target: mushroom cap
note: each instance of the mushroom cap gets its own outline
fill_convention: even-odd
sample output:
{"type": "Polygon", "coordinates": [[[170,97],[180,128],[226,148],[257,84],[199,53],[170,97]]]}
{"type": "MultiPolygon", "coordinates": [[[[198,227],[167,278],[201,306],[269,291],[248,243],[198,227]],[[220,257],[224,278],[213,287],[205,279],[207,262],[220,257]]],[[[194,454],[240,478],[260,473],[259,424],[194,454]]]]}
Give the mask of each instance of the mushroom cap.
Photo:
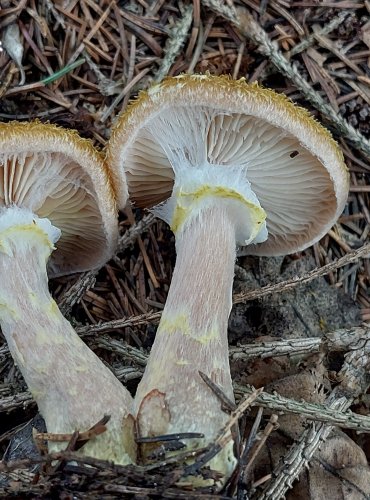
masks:
{"type": "Polygon", "coordinates": [[[307,110],[299,107],[282,95],[254,84],[247,84],[244,79],[236,81],[226,76],[217,77],[208,75],[182,75],[166,79],[140,95],[117,120],[107,147],[107,159],[114,181],[120,208],[125,205],[128,191],[133,202],[140,207],[151,207],[162,202],[171,196],[176,168],[173,161],[174,153],[182,148],[181,158],[186,160],[191,168],[197,168],[197,162],[221,165],[233,175],[235,164],[241,167],[267,216],[266,221],[269,237],[265,242],[250,245],[247,252],[259,255],[281,255],[298,251],[309,246],[321,238],[334,223],[344,208],[348,193],[349,177],[341,151],[329,132],[309,115],[307,110]]]}
{"type": "Polygon", "coordinates": [[[90,141],[80,137],[77,132],[65,129],[49,124],[44,124],[37,122],[12,122],[0,124],[0,207],[16,206],[29,210],[41,218],[48,218],[62,233],[49,262],[49,273],[54,276],[62,275],[101,267],[113,255],[117,242],[118,230],[115,198],[110,179],[103,157],[94,147],[90,141]]]}

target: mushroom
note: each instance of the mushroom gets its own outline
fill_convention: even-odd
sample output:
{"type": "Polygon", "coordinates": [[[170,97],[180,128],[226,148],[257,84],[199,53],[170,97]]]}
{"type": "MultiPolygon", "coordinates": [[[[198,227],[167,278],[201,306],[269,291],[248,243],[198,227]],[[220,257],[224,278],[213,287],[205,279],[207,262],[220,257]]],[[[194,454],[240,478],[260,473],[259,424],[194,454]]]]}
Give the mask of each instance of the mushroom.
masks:
{"type": "MultiPolygon", "coordinates": [[[[138,429],[141,435],[153,436],[166,433],[201,432],[205,438],[189,441],[190,447],[197,448],[212,442],[228,418],[218,398],[198,374],[201,370],[233,401],[233,389],[229,366],[227,330],[228,318],[232,305],[232,288],[237,245],[247,245],[250,254],[271,256],[297,252],[319,240],[333,224],[343,209],[348,191],[348,174],[339,148],[329,133],[303,109],[295,105],[284,96],[241,80],[205,75],[184,75],[167,79],[142,93],[118,119],[107,147],[107,161],[113,175],[120,206],[124,206],[128,190],[133,203],[140,207],[151,207],[154,213],[169,223],[176,237],[177,260],[168,296],[146,369],[135,396],[138,429]]],[[[225,481],[234,469],[236,461],[233,449],[233,439],[231,435],[228,443],[209,465],[221,473],[225,481]]]]}
{"type": "MultiPolygon", "coordinates": [[[[106,431],[87,442],[83,449],[84,454],[125,464],[134,461],[132,402],[131,395],[99,358],[81,340],[59,310],[48,289],[47,264],[51,275],[56,276],[98,268],[112,256],[117,240],[117,222],[114,195],[103,159],[88,140],[80,138],[77,133],[48,124],[11,122],[0,126],[0,323],[11,353],[25,380],[51,433],[70,434],[76,430],[87,431],[106,415],[110,416],[106,431]]],[[[67,442],[49,446],[54,451],[66,447],[67,442]]]]}

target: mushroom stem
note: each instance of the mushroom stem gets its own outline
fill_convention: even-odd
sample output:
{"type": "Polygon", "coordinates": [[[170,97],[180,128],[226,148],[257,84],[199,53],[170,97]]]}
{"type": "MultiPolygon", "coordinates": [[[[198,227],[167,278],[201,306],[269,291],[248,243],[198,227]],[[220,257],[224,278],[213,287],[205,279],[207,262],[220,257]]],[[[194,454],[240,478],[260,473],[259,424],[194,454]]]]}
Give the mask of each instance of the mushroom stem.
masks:
{"type": "MultiPolygon", "coordinates": [[[[106,431],[88,441],[82,449],[82,453],[102,459],[108,459],[123,464],[132,463],[135,459],[135,448],[133,437],[132,396],[103,363],[84,343],[77,335],[68,321],[63,317],[49,292],[46,266],[49,256],[60,233],[47,219],[39,219],[29,212],[13,208],[2,210],[0,218],[0,324],[12,355],[36,401],[50,433],[70,434],[76,430],[86,431],[106,415],[110,415],[106,431]],[[9,212],[14,219],[9,222],[9,212]]],[[[64,449],[68,442],[49,444],[52,450],[64,449]]]]}
{"type": "MultiPolygon", "coordinates": [[[[141,436],[152,436],[170,433],[199,432],[204,434],[204,439],[186,440],[188,448],[197,448],[212,442],[229,417],[221,408],[221,402],[201,378],[198,372],[202,371],[221,388],[229,400],[234,398],[229,365],[227,332],[228,318],[232,305],[232,287],[236,255],[235,224],[229,215],[227,206],[219,202],[209,205],[196,215],[189,218],[176,234],[177,259],[169,293],[144,375],[135,396],[138,429],[141,436]]],[[[229,477],[235,465],[232,438],[226,447],[210,464],[212,468],[222,473],[225,479],[229,477]]]]}

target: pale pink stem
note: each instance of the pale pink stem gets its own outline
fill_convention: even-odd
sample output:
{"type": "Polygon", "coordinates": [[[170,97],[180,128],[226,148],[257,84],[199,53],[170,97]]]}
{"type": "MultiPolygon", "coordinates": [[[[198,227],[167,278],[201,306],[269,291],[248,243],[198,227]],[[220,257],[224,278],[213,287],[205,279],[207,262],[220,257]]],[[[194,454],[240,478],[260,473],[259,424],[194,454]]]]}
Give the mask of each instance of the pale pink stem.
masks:
{"type": "MultiPolygon", "coordinates": [[[[236,254],[235,229],[227,214],[227,209],[215,206],[202,210],[200,215],[189,220],[184,229],[176,235],[177,259],[170,289],[162,317],[143,378],[139,385],[135,399],[138,427],[141,437],[182,432],[202,432],[206,439],[185,441],[191,448],[203,446],[213,440],[229,416],[222,411],[220,401],[197,373],[202,371],[223,390],[227,397],[233,400],[233,391],[229,365],[227,329],[228,319],[232,304],[232,287],[236,254]]],[[[228,475],[235,464],[231,442],[219,464],[214,462],[213,467],[228,475]]]]}
{"type": "MultiPolygon", "coordinates": [[[[31,237],[24,235],[20,229],[15,228],[14,236],[7,238],[5,252],[0,244],[0,319],[2,331],[8,343],[9,349],[25,380],[46,422],[47,430],[52,433],[71,433],[76,430],[85,431],[102,419],[106,414],[111,416],[106,432],[88,442],[82,449],[82,453],[104,459],[114,460],[119,463],[131,463],[135,458],[135,448],[133,437],[132,397],[126,389],[103,363],[84,343],[77,335],[68,321],[63,317],[49,292],[46,265],[50,250],[40,237],[31,237]]],[[[66,448],[67,442],[49,446],[54,450],[66,448]]]]}

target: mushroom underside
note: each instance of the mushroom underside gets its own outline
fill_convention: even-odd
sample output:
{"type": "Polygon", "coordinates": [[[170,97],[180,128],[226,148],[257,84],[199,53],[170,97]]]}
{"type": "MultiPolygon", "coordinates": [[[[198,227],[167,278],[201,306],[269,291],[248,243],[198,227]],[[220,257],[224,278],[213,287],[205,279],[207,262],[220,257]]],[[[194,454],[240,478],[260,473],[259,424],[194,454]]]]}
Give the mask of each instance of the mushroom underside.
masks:
{"type": "Polygon", "coordinates": [[[124,153],[124,161],[131,197],[137,206],[155,206],[171,195],[174,179],[185,168],[195,169],[207,162],[211,165],[238,168],[243,171],[267,216],[268,242],[253,247],[253,252],[262,254],[285,253],[287,249],[303,247],[313,234],[320,232],[335,215],[337,208],[333,183],[327,170],[320,161],[291,134],[262,119],[250,115],[231,113],[221,109],[215,111],[205,107],[180,107],[166,109],[150,119],[140,128],[132,142],[124,153]]]}
{"type": "Polygon", "coordinates": [[[13,205],[30,210],[38,216],[47,218],[62,231],[62,236],[57,246],[57,250],[52,254],[49,269],[52,275],[59,275],[86,270],[99,265],[106,245],[106,236],[95,189],[89,176],[77,163],[65,154],[45,151],[37,153],[2,154],[0,160],[0,206],[8,207],[13,205]]]}

